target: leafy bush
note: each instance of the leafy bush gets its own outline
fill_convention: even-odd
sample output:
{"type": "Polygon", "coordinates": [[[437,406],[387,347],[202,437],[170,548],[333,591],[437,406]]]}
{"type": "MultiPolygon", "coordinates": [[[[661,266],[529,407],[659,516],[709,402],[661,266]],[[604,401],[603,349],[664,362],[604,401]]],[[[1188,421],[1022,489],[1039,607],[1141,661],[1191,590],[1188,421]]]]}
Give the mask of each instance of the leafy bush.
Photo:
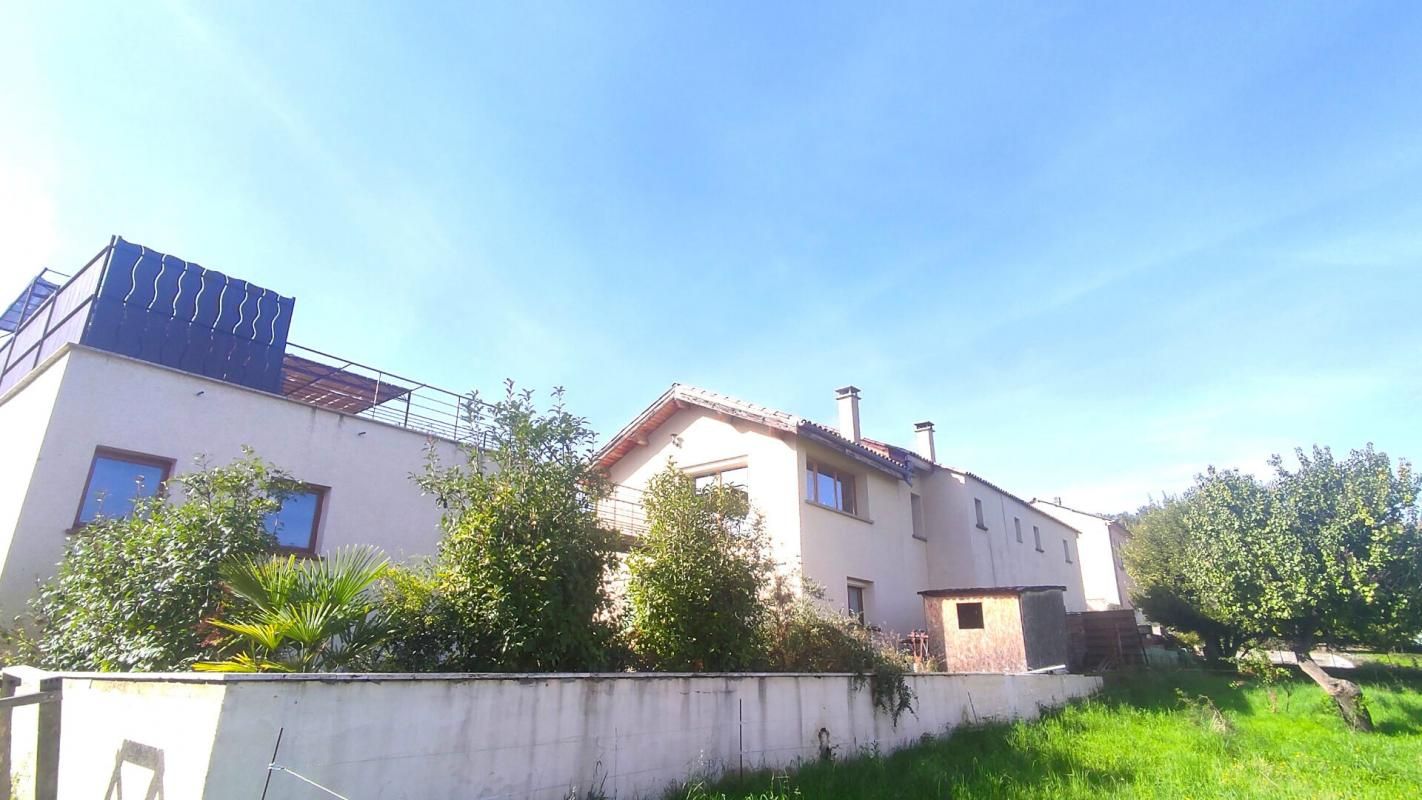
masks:
{"type": "Polygon", "coordinates": [[[172,479],[181,489],[181,502],[169,503],[157,497],[139,502],[132,516],[95,520],[73,535],[54,579],[42,588],[32,606],[38,632],[28,657],[51,670],[159,671],[187,669],[203,654],[210,631],[202,621],[218,611],[225,596],[219,582],[219,566],[226,561],[256,556],[276,545],[263,522],[297,486],[288,476],[248,453],[228,466],[205,469],[172,479]]]}
{"type": "Polygon", "coordinates": [[[789,577],[779,575],[774,579],[768,618],[768,666],[772,671],[795,672],[845,672],[854,674],[858,684],[868,683],[874,706],[890,715],[895,725],[904,711],[911,711],[915,696],[905,679],[911,668],[909,657],[875,642],[870,631],[852,617],[827,610],[822,589],[801,577],[802,591],[796,592],[789,577]]]}
{"type": "Polygon", "coordinates": [[[244,672],[332,672],[364,667],[388,634],[387,614],[376,606],[367,590],[385,574],[390,562],[374,548],[344,548],[318,560],[298,559],[294,556],[243,559],[223,566],[222,574],[226,588],[238,598],[237,608],[225,619],[208,620],[212,625],[232,635],[224,646],[225,661],[196,663],[197,671],[244,672]]]}
{"type": "Polygon", "coordinates": [[[766,609],[761,599],[772,567],[760,518],[752,515],[745,491],[717,484],[698,490],[693,479],[669,464],[667,469],[650,480],[643,498],[650,529],[638,542],[628,560],[631,646],[651,668],[670,671],[731,671],[752,668],[764,658],[766,609]]]}
{"type": "Polygon", "coordinates": [[[504,400],[487,407],[476,398],[468,406],[471,424],[490,430],[486,440],[467,449],[468,463],[444,468],[433,458],[418,482],[444,509],[438,557],[421,566],[395,570],[383,588],[383,600],[392,615],[392,634],[387,653],[390,667],[421,671],[550,671],[588,670],[604,667],[615,630],[607,618],[609,600],[603,582],[613,562],[615,535],[600,525],[593,505],[605,492],[605,483],[592,464],[593,431],[562,407],[562,390],[555,391],[552,410],[540,413],[528,392],[516,392],[510,382],[504,400]]]}

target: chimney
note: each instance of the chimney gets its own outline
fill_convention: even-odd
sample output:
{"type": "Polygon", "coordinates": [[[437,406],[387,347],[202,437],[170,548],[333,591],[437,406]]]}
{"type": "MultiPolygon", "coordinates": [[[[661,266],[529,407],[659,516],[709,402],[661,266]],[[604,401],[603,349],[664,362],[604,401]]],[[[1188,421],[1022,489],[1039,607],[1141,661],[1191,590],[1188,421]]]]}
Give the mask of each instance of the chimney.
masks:
{"type": "Polygon", "coordinates": [[[839,421],[839,430],[842,436],[858,444],[861,438],[859,407],[859,389],[851,385],[836,389],[839,421]]]}
{"type": "Polygon", "coordinates": [[[935,447],[934,424],[930,421],[923,421],[915,424],[915,450],[919,456],[932,463],[936,463],[936,452],[935,447]]]}

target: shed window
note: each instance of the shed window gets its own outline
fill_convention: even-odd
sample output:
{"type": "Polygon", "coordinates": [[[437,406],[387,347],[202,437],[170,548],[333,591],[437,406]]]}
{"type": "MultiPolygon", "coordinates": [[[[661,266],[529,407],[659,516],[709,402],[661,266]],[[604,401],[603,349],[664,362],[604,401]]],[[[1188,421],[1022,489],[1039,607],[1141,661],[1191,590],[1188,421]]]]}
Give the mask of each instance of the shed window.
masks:
{"type": "Polygon", "coordinates": [[[101,518],[122,518],[132,514],[137,500],[154,497],[159,494],[171,471],[174,460],[138,453],[101,447],[96,449],[76,515],[75,528],[101,518]]]}
{"type": "Polygon", "coordinates": [[[855,476],[844,471],[828,467],[813,461],[807,461],[806,484],[807,500],[850,514],[857,514],[855,476]]]}
{"type": "Polygon", "coordinates": [[[979,602],[961,602],[956,604],[956,610],[959,629],[984,629],[983,603],[979,602]]]}
{"type": "Polygon", "coordinates": [[[911,505],[912,527],[912,534],[914,538],[927,541],[927,536],[922,499],[920,495],[916,493],[911,493],[910,497],[911,505]]]}
{"type": "Polygon", "coordinates": [[[974,498],[974,508],[977,527],[983,530],[988,530],[985,522],[983,505],[981,499],[974,498]]]}
{"type": "Polygon", "coordinates": [[[280,509],[267,516],[264,522],[267,531],[276,537],[278,545],[281,549],[314,554],[317,533],[324,504],[326,490],[322,487],[305,485],[284,500],[280,509]]]}

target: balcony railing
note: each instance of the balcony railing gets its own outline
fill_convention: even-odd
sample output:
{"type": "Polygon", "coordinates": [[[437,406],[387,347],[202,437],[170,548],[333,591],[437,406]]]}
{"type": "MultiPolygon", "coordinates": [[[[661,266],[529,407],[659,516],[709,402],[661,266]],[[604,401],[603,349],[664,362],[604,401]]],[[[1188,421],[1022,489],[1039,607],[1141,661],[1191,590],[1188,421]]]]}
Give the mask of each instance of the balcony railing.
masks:
{"type": "Polygon", "coordinates": [[[634,487],[619,485],[615,485],[609,495],[596,503],[596,510],[599,518],[604,525],[625,535],[635,537],[645,535],[650,528],[643,502],[643,491],[634,487]]]}

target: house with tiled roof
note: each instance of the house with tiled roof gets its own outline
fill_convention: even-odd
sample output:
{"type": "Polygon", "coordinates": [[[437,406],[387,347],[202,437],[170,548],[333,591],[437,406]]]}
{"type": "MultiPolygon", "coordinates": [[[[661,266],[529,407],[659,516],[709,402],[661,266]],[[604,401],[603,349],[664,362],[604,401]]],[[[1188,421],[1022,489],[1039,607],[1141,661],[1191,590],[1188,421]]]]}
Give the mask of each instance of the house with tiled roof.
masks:
{"type": "Polygon", "coordinates": [[[1130,530],[1118,520],[1109,516],[1073,508],[1063,504],[1061,498],[1033,499],[1032,506],[1079,530],[1080,563],[1087,607],[1090,611],[1133,608],[1130,593],[1131,583],[1122,561],[1122,549],[1131,536],[1130,530]]]}
{"type": "Polygon", "coordinates": [[[925,628],[923,592],[968,587],[1061,586],[1067,611],[1085,611],[1076,529],[1025,500],[968,471],[939,463],[932,422],[916,424],[912,449],[863,437],[860,424],[860,390],[850,385],[837,391],[838,425],[830,425],[693,386],[674,384],[605,444],[596,457],[624,497],[631,497],[670,461],[699,481],[741,485],[764,520],[775,560],[788,573],[798,573],[823,588],[827,602],[885,630],[904,633],[925,628]]]}

